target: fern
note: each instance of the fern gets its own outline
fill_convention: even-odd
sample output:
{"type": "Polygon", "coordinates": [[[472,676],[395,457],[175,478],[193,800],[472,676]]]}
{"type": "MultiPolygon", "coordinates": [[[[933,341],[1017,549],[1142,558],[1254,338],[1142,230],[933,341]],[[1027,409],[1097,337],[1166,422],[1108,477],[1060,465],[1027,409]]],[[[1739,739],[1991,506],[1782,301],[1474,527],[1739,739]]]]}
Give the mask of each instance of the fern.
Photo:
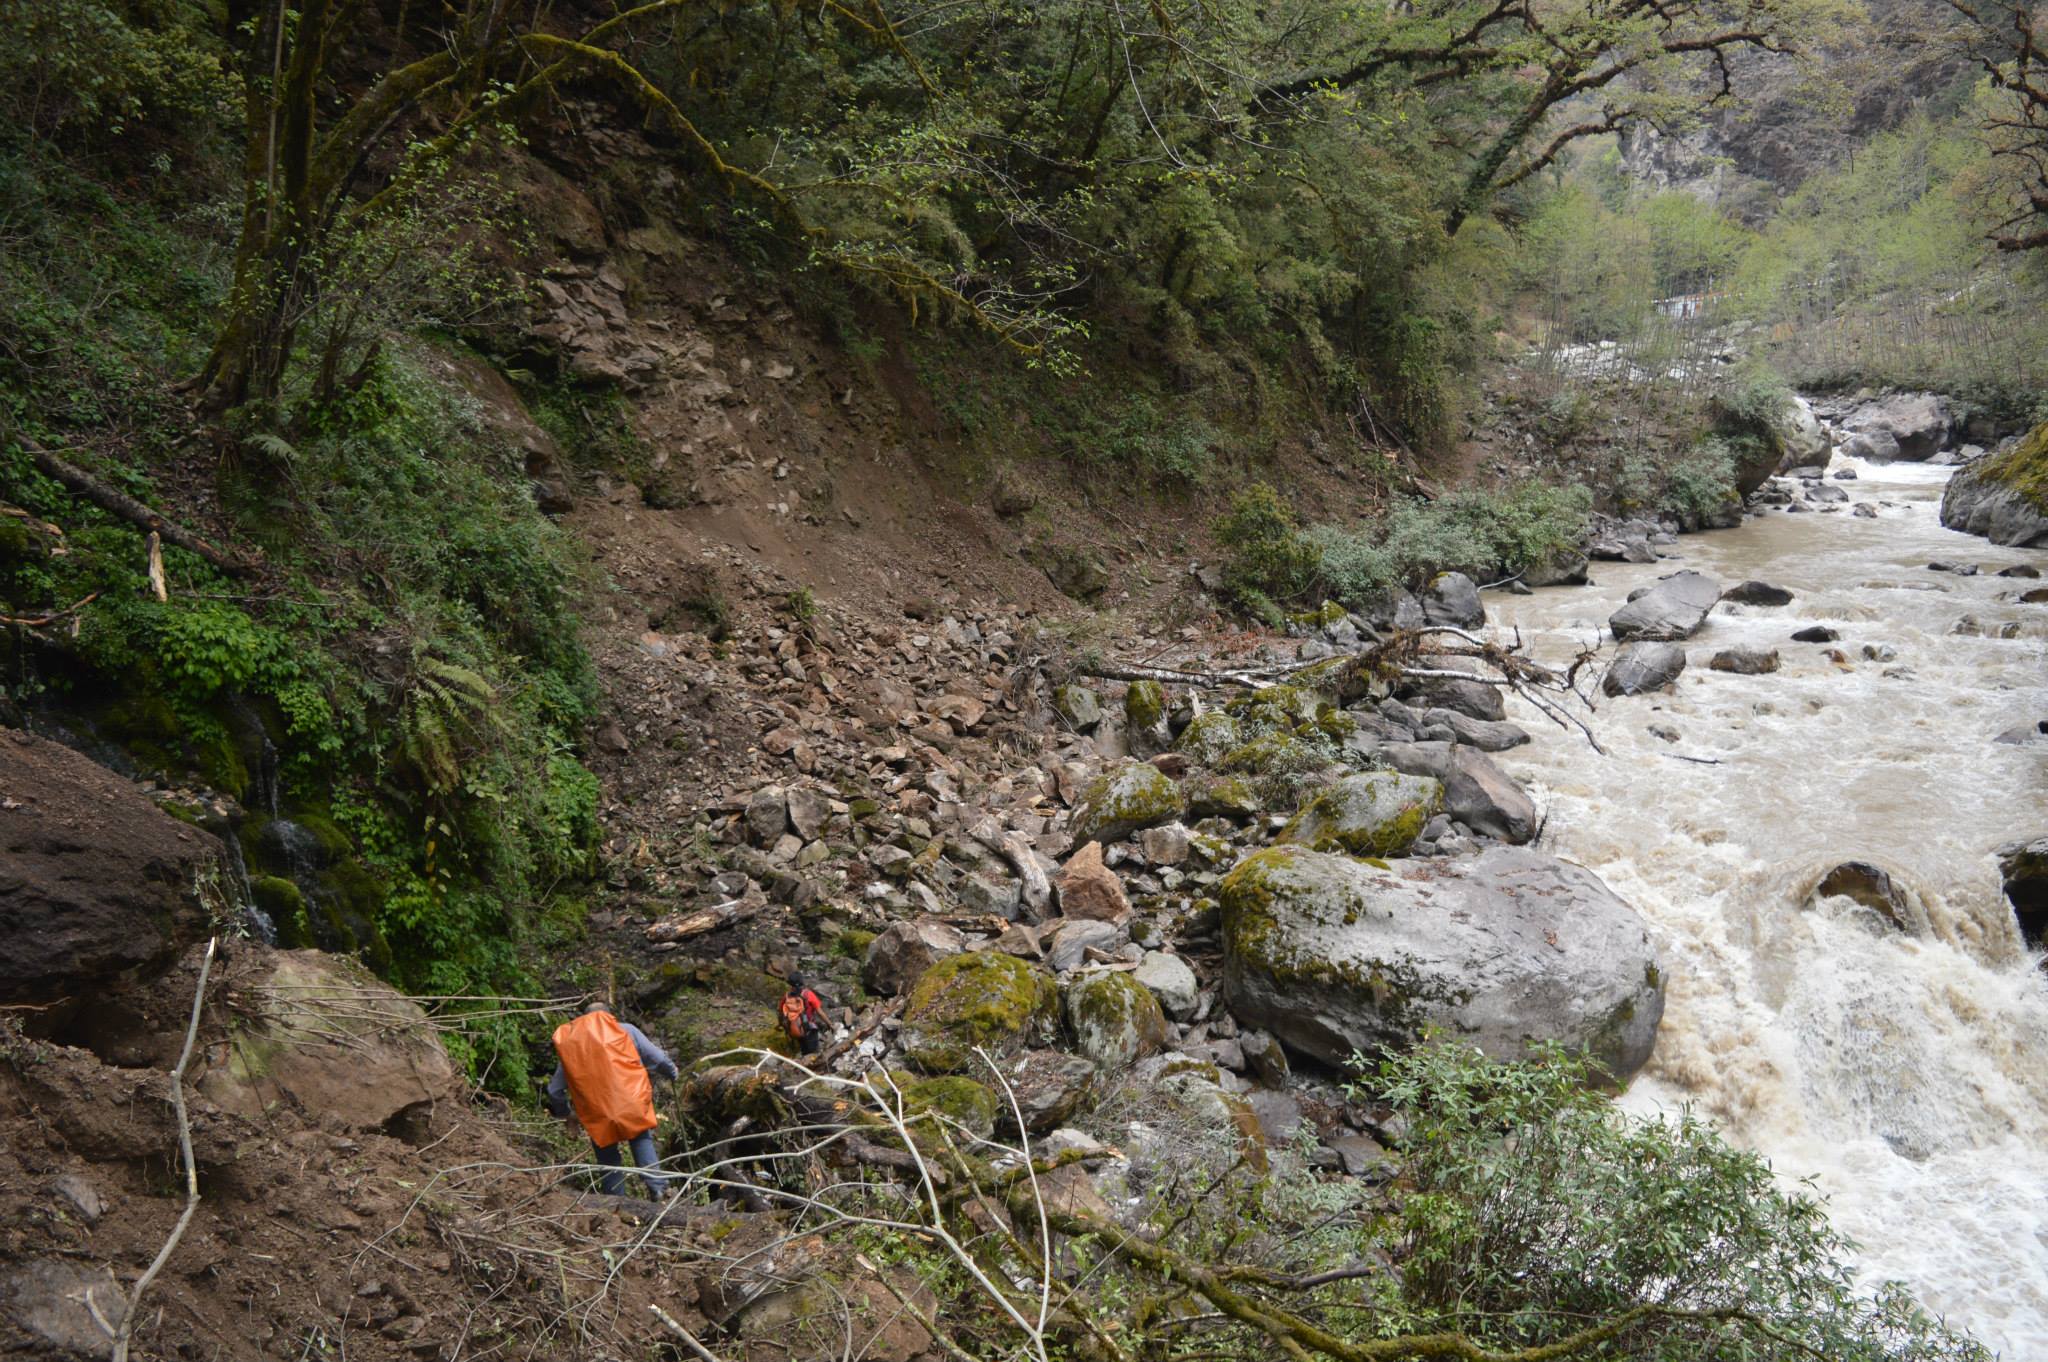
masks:
{"type": "Polygon", "coordinates": [[[460,782],[464,756],[485,732],[503,727],[496,711],[497,691],[490,679],[474,669],[433,655],[423,648],[415,652],[413,674],[400,708],[399,751],[402,759],[436,795],[452,790],[460,782]]]}

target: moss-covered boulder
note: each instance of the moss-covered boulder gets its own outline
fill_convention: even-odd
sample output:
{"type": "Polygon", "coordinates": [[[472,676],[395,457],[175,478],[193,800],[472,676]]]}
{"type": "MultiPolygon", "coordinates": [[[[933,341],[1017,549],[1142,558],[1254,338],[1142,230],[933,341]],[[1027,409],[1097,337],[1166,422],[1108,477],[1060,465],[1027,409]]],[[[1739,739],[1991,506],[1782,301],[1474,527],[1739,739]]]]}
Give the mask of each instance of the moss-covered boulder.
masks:
{"type": "Polygon", "coordinates": [[[1125,717],[1130,727],[1135,730],[1150,729],[1163,724],[1168,710],[1164,686],[1156,680],[1138,680],[1129,683],[1124,696],[1125,717]]]}
{"type": "Polygon", "coordinates": [[[1392,772],[1377,772],[1344,777],[1313,796],[1280,836],[1280,840],[1318,850],[1381,858],[1402,855],[1414,844],[1428,820],[1443,808],[1443,786],[1435,779],[1392,772]]]}
{"type": "Polygon", "coordinates": [[[1140,830],[1180,819],[1186,812],[1186,800],[1178,784],[1150,763],[1129,762],[1096,778],[1087,789],[1070,827],[1076,844],[1098,841],[1108,845],[1140,830]]]}
{"type": "Polygon", "coordinates": [[[1072,976],[1066,987],[1063,1000],[1068,1027],[1075,1039],[1077,1050],[1101,1068],[1120,1068],[1161,1050],[1168,1030],[1163,1010],[1152,992],[1126,972],[1097,970],[1072,976]]]}
{"type": "Polygon", "coordinates": [[[1236,719],[1222,710],[1211,710],[1196,716],[1190,721],[1179,736],[1176,749],[1196,763],[1205,766],[1213,766],[1231,751],[1243,744],[1247,737],[1236,719]]]}
{"type": "Polygon", "coordinates": [[[892,1072],[885,1081],[878,1076],[874,1086],[887,1097],[891,1083],[902,1093],[905,1113],[911,1116],[934,1116],[962,1127],[978,1138],[986,1138],[993,1133],[1004,1103],[991,1088],[972,1078],[957,1075],[921,1076],[906,1072],[892,1072]]]}
{"type": "Polygon", "coordinates": [[[1240,820],[1253,817],[1262,811],[1263,805],[1257,792],[1249,781],[1240,776],[1199,776],[1190,780],[1186,787],[1190,816],[1197,818],[1217,817],[1240,820]]]}
{"type": "Polygon", "coordinates": [[[1550,1041],[1587,1052],[1620,1082],[1647,1060],[1663,1010],[1665,981],[1645,922],[1588,870],[1524,848],[1494,847],[1474,857],[1415,859],[1387,866],[1288,844],[1247,856],[1220,884],[1225,997],[1239,1021],[1268,1029],[1294,1049],[1332,1064],[1414,1045],[1432,1027],[1470,1040],[1498,1059],[1522,1055],[1534,1043],[1550,1041]]]}
{"type": "Polygon", "coordinates": [[[2029,547],[2048,545],[2048,423],[2042,423],[2011,449],[1982,459],[1956,473],[1945,488],[1940,510],[1941,523],[1946,527],[1982,536],[2004,546],[2029,547]]]}
{"type": "Polygon", "coordinates": [[[903,1016],[903,1043],[906,1054],[923,1072],[935,1074],[964,1072],[977,1063],[974,1051],[981,1047],[997,1058],[1012,1053],[1057,1026],[1058,990],[1051,974],[1039,966],[992,951],[959,955],[938,961],[925,971],[913,990],[903,1016]]]}

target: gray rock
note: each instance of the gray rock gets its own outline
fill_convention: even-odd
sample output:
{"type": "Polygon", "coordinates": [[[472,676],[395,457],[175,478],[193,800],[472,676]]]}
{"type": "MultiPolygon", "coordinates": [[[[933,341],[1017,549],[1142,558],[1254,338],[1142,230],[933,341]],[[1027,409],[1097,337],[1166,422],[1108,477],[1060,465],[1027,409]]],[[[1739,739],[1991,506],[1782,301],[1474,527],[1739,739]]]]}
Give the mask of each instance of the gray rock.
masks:
{"type": "Polygon", "coordinates": [[[1929,571],[1948,573],[1960,576],[1974,576],[1978,574],[1978,568],[1973,564],[1963,564],[1947,561],[1938,560],[1929,562],[1926,566],[1929,571]]]}
{"type": "Polygon", "coordinates": [[[1444,790],[1433,777],[1384,772],[1370,772],[1345,776],[1316,793],[1281,834],[1279,840],[1355,855],[1387,857],[1406,853],[1430,817],[1444,807],[1444,790]]]}
{"type": "Polygon", "coordinates": [[[1471,1041],[1498,1058],[1519,1057],[1534,1042],[1552,1041],[1587,1050],[1619,1081],[1647,1060],[1664,1006],[1664,980],[1646,923],[1588,870],[1531,850],[1493,847],[1471,858],[1399,862],[1385,871],[1351,858],[1275,846],[1246,859],[1222,883],[1226,998],[1240,1020],[1269,1030],[1293,1048],[1330,1064],[1414,1045],[1432,1026],[1471,1041]]]}
{"type": "Polygon", "coordinates": [[[2048,944],[2048,835],[2027,841],[2017,841],[2000,846],[1995,851],[2005,895],[2013,908],[2024,944],[2031,950],[2048,944]]]}
{"type": "Polygon", "coordinates": [[[50,1184],[50,1191],[54,1196],[63,1200],[87,1227],[95,1225],[104,1213],[104,1202],[92,1182],[80,1172],[72,1171],[58,1175],[50,1184]]]}
{"type": "MultiPolygon", "coordinates": [[[[1057,1051],[1033,1050],[1003,1066],[1027,1131],[1035,1135],[1053,1131],[1068,1122],[1091,1096],[1096,1082],[1096,1068],[1089,1060],[1077,1055],[1057,1051]]],[[[998,1125],[1014,1137],[1018,1120],[1005,1103],[999,1104],[998,1125]]]]}
{"type": "MultiPolygon", "coordinates": [[[[1425,677],[1407,680],[1395,691],[1398,699],[1429,709],[1441,708],[1464,714],[1472,718],[1493,722],[1505,721],[1505,705],[1499,688],[1480,682],[1447,677],[1425,677]]],[[[1418,729],[1423,725],[1419,714],[1414,725],[1418,729]]]]}
{"type": "Polygon", "coordinates": [[[1447,572],[1436,575],[1422,594],[1424,617],[1428,624],[1475,630],[1485,624],[1485,613],[1475,582],[1463,572],[1447,572]]]}
{"type": "Polygon", "coordinates": [[[789,829],[786,794],[781,788],[768,787],[755,792],[746,806],[744,817],[750,834],[756,843],[765,846],[772,845],[789,829]]]}
{"type": "Polygon", "coordinates": [[[1850,467],[1845,467],[1834,472],[1828,476],[1838,481],[1854,481],[1859,479],[1859,475],[1855,469],[1850,467]]]}
{"type": "Polygon", "coordinates": [[[1709,666],[1712,670],[1743,675],[1754,675],[1774,672],[1779,669],[1780,659],[1777,650],[1740,646],[1719,651],[1710,659],[1709,666]]]}
{"type": "Polygon", "coordinates": [[[1994,738],[1993,742],[2005,745],[2025,745],[2048,742],[2048,720],[2042,720],[2034,723],[2020,725],[2001,733],[1994,738]]]}
{"type": "Polygon", "coordinates": [[[1837,485],[1826,483],[1817,483],[1808,488],[1805,494],[1808,501],[1817,504],[1847,504],[1850,500],[1849,492],[1837,485]]]}
{"type": "Polygon", "coordinates": [[[1789,470],[1786,476],[1798,481],[1811,482],[1820,480],[1825,474],[1825,468],[1820,463],[1795,467],[1789,470]]]}
{"type": "Polygon", "coordinates": [[[1996,576],[2008,578],[2039,579],[2042,574],[2038,568],[2030,564],[2017,564],[2007,566],[1998,570],[1996,576]]]}
{"type": "Polygon", "coordinates": [[[887,996],[907,993],[935,961],[966,950],[966,938],[949,924],[932,919],[894,922],[871,941],[863,961],[862,982],[870,992],[887,996]]]}
{"type": "Polygon", "coordinates": [[[1270,1087],[1285,1087],[1291,1075],[1290,1066],[1283,1048],[1271,1034],[1262,1030],[1246,1030],[1238,1038],[1238,1044],[1248,1070],[1262,1083],[1270,1087]]]}
{"type": "Polygon", "coordinates": [[[1805,626],[1794,632],[1791,637],[1793,641],[1812,643],[1824,643],[1838,641],[1840,637],[1839,631],[1829,626],[1819,625],[1805,626]]]}
{"type": "Polygon", "coordinates": [[[1686,571],[1664,578],[1635,596],[1609,618],[1609,626],[1617,640],[1675,641],[1687,638],[1699,630],[1709,612],[1722,596],[1719,584],[1698,572],[1686,571]]]}
{"type": "Polygon", "coordinates": [[[1865,861],[1851,861],[1835,866],[1820,879],[1813,892],[1815,897],[1841,897],[1850,899],[1873,913],[1889,929],[1916,935],[1923,935],[1928,925],[1924,915],[1884,868],[1865,861]]]}
{"type": "Polygon", "coordinates": [[[1472,830],[1513,844],[1527,843],[1534,837],[1539,825],[1537,811],[1526,793],[1483,753],[1461,745],[1438,743],[1388,744],[1382,754],[1394,769],[1408,774],[1433,776],[1444,786],[1443,810],[1472,830]]]}
{"type": "Polygon", "coordinates": [[[1886,431],[1868,431],[1853,434],[1842,443],[1839,450],[1844,457],[1862,459],[1873,462],[1886,463],[1901,459],[1900,446],[1896,438],[1886,431]]]}
{"type": "Polygon", "coordinates": [[[1779,452],[1778,467],[1785,468],[1817,463],[1825,464],[1829,456],[1829,442],[1826,434],[1809,403],[1802,397],[1795,397],[1781,408],[1770,419],[1770,429],[1779,452]]]}
{"type": "Polygon", "coordinates": [[[1187,810],[1187,800],[1173,780],[1149,762],[1130,762],[1095,779],[1088,787],[1069,827],[1076,845],[1095,840],[1108,845],[1144,829],[1179,820],[1187,810]]]}
{"type": "Polygon", "coordinates": [[[1186,860],[1190,849],[1190,833],[1182,823],[1174,822],[1143,830],[1139,835],[1139,844],[1147,860],[1154,866],[1178,866],[1186,860]]]}
{"type": "Polygon", "coordinates": [[[986,872],[974,871],[964,875],[954,891],[961,905],[966,911],[997,916],[1014,921],[1021,913],[1021,887],[1015,880],[986,872]]]}
{"type": "Polygon", "coordinates": [[[1943,397],[1925,393],[1899,393],[1866,401],[1846,413],[1837,424],[1852,437],[1841,446],[1844,453],[1850,454],[1858,436],[1866,437],[1875,453],[1859,453],[1854,456],[1879,460],[1925,461],[1947,445],[1953,423],[1943,397]]]}
{"type": "Polygon", "coordinates": [[[1964,468],[1952,476],[1941,500],[1940,519],[1945,527],[1984,537],[1994,543],[2015,547],[2048,547],[2048,516],[2018,490],[1985,477],[1980,465],[1964,468]]]}
{"type": "Polygon", "coordinates": [[[1137,1060],[1158,1052],[1166,1042],[1166,1020],[1154,995],[1125,972],[1098,970],[1077,974],[1068,980],[1062,990],[1066,1021],[1079,1053],[1102,1069],[1125,1068],[1137,1060]]]}
{"type": "Polygon", "coordinates": [[[1490,752],[1509,750],[1530,742],[1530,735],[1518,726],[1508,722],[1477,719],[1455,710],[1435,708],[1425,712],[1422,717],[1425,727],[1447,727],[1456,741],[1490,752]]]}
{"type": "Polygon", "coordinates": [[[1543,587],[1587,584],[1589,580],[1589,558],[1584,552],[1566,551],[1549,555],[1524,567],[1520,575],[1521,584],[1531,587],[1543,587]]]}
{"type": "Polygon", "coordinates": [[[831,813],[829,799],[821,792],[807,787],[789,791],[785,803],[788,822],[793,831],[806,842],[815,841],[831,813]]]}
{"type": "Polygon", "coordinates": [[[1657,555],[1649,543],[1647,535],[1636,535],[1625,537],[1601,537],[1588,542],[1586,553],[1591,560],[1643,564],[1657,562],[1657,555]]]}
{"type": "Polygon", "coordinates": [[[1879,509],[1874,503],[1866,502],[1857,502],[1852,507],[1852,515],[1858,518],[1874,519],[1879,517],[1879,509]]]}
{"type": "Polygon", "coordinates": [[[1146,952],[1133,977],[1158,997],[1160,1004],[1167,1014],[1183,1022],[1193,1016],[1199,1002],[1199,983],[1191,968],[1180,956],[1156,950],[1146,952]]]}
{"type": "Polygon", "coordinates": [[[1676,643],[1650,642],[1633,642],[1621,646],[1602,679],[1602,690],[1608,696],[1617,697],[1644,694],[1662,689],[1670,684],[1685,670],[1687,659],[1684,648],[1676,643]]]}
{"type": "Polygon", "coordinates": [[[1394,1174],[1394,1157],[1369,1136],[1349,1131],[1326,1138],[1325,1142],[1338,1156],[1341,1169],[1348,1176],[1374,1182],[1385,1181],[1394,1174]]]}
{"type": "Polygon", "coordinates": [[[1099,697],[1091,688],[1076,683],[1057,688],[1054,694],[1054,708],[1063,719],[1078,732],[1090,732],[1101,723],[1103,715],[1099,697]]]}
{"type": "Polygon", "coordinates": [[[1304,1125],[1305,1120],[1300,1101],[1288,1092],[1270,1089],[1260,1089],[1250,1093],[1244,1099],[1258,1125],[1265,1144],[1278,1147],[1292,1143],[1304,1125]]]}
{"type": "Polygon", "coordinates": [[[1794,594],[1787,589],[1757,580],[1750,580],[1741,583],[1722,594],[1722,600],[1741,604],[1759,606],[1782,606],[1791,603],[1794,594]]]}
{"type": "Polygon", "coordinates": [[[1082,919],[1062,919],[1053,924],[1041,940],[1045,948],[1047,965],[1058,974],[1077,968],[1085,962],[1090,948],[1111,956],[1128,940],[1128,927],[1119,923],[1082,919]]]}

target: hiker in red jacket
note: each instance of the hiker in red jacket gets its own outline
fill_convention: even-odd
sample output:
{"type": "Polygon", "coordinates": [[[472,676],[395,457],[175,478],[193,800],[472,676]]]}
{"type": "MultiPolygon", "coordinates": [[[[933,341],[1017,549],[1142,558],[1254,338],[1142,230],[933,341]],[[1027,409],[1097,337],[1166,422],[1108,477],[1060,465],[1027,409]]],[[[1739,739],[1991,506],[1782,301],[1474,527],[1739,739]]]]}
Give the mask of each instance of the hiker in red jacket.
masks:
{"type": "Polygon", "coordinates": [[[655,1170],[658,1159],[651,1133],[657,1123],[650,1074],[674,1080],[680,1072],[668,1055],[636,1026],[618,1021],[602,1002],[592,1002],[580,1017],[557,1028],[552,1039],[560,1060],[547,1086],[547,1106],[556,1115],[566,1115],[570,1105],[592,1141],[598,1162],[607,1169],[601,1176],[602,1191],[610,1195],[624,1195],[619,1143],[630,1144],[636,1168],[654,1200],[665,1198],[667,1183],[655,1170]]]}
{"type": "Polygon", "coordinates": [[[816,1055],[822,1051],[828,1026],[820,997],[808,987],[802,975],[791,975],[788,981],[788,991],[777,1008],[786,1032],[798,1045],[803,1056],[816,1055]]]}

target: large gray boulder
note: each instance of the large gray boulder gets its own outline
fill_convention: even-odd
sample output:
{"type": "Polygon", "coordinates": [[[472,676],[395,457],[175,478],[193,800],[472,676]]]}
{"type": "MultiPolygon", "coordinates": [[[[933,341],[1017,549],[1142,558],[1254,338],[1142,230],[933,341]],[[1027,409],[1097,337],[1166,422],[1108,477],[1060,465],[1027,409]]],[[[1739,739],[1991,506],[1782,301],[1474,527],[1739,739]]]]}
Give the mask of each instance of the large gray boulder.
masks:
{"type": "Polygon", "coordinates": [[[1554,1042],[1589,1052],[1618,1083],[1634,1073],[1650,1055],[1664,1004],[1664,978],[1646,923],[1589,870],[1525,848],[1493,848],[1473,857],[1416,859],[1382,869],[1352,858],[1278,845],[1245,858],[1219,885],[1225,949],[1224,996],[1240,1022],[1270,1030],[1290,1047],[1327,1063],[1344,1065],[1356,1051],[1369,1055],[1413,1046],[1430,1027],[1473,1042],[1497,1058],[1519,1057],[1534,1043],[1554,1042]]]}
{"type": "Polygon", "coordinates": [[[1454,710],[1435,708],[1421,714],[1421,734],[1434,735],[1439,730],[1444,730],[1443,737],[1431,740],[1456,741],[1489,752],[1509,750],[1530,742],[1530,735],[1517,725],[1507,722],[1476,719],[1454,710]]]}
{"type": "Polygon", "coordinates": [[[892,996],[908,992],[936,961],[965,951],[967,943],[963,933],[936,917],[893,923],[871,941],[863,961],[862,980],[864,987],[877,995],[892,996]]]}
{"type": "Polygon", "coordinates": [[[2031,433],[2015,452],[1966,467],[1953,474],[1943,495],[1939,517],[1945,527],[1980,536],[2000,545],[2019,547],[2048,547],[2048,509],[2030,498],[2017,484],[2013,473],[2031,464],[2048,468],[2048,425],[2031,433]]]}
{"type": "MultiPolygon", "coordinates": [[[[1907,461],[1925,461],[1948,445],[1952,422],[1944,398],[1930,393],[1897,393],[1867,401],[1850,410],[1839,422],[1840,429],[1852,438],[1844,443],[1845,454],[1856,435],[1869,435],[1874,446],[1882,450],[1887,436],[1896,451],[1890,457],[1907,461]]],[[[1882,454],[1862,454],[1857,457],[1882,458],[1882,454]]]]}
{"type": "Polygon", "coordinates": [[[1609,625],[1617,641],[1645,640],[1656,641],[1679,641],[1695,634],[1721,596],[1720,584],[1698,572],[1682,571],[1631,593],[1628,602],[1610,617],[1609,625]]]}
{"type": "Polygon", "coordinates": [[[1476,583],[1465,573],[1453,571],[1439,574],[1428,584],[1422,595],[1423,612],[1428,624],[1475,630],[1485,623],[1485,614],[1476,583]]]}
{"type": "Polygon", "coordinates": [[[1778,467],[1781,472],[1796,467],[1827,463],[1830,455],[1829,439],[1806,398],[1796,396],[1774,415],[1770,423],[1780,455],[1778,467]]]}
{"type": "Polygon", "coordinates": [[[1611,697],[1631,696],[1653,692],[1669,685],[1683,672],[1688,662],[1684,648],[1676,643],[1648,642],[1633,642],[1621,646],[1600,683],[1604,693],[1611,697]]]}
{"type": "Polygon", "coordinates": [[[1095,779],[1087,789],[1069,827],[1077,846],[1093,840],[1108,845],[1144,829],[1176,821],[1187,811],[1187,800],[1174,781],[1148,762],[1130,762],[1095,779]]]}
{"type": "Polygon", "coordinates": [[[1536,808],[1525,791],[1483,753],[1459,744],[1436,742],[1386,744],[1380,754],[1396,770],[1410,775],[1434,777],[1443,787],[1443,811],[1475,831],[1516,845],[1532,840],[1540,826],[1536,808]]]}
{"type": "Polygon", "coordinates": [[[1407,678],[1396,688],[1396,696],[1403,702],[1421,709],[1447,709],[1487,722],[1504,722],[1506,715],[1505,704],[1498,687],[1479,681],[1448,677],[1407,678]]]}

